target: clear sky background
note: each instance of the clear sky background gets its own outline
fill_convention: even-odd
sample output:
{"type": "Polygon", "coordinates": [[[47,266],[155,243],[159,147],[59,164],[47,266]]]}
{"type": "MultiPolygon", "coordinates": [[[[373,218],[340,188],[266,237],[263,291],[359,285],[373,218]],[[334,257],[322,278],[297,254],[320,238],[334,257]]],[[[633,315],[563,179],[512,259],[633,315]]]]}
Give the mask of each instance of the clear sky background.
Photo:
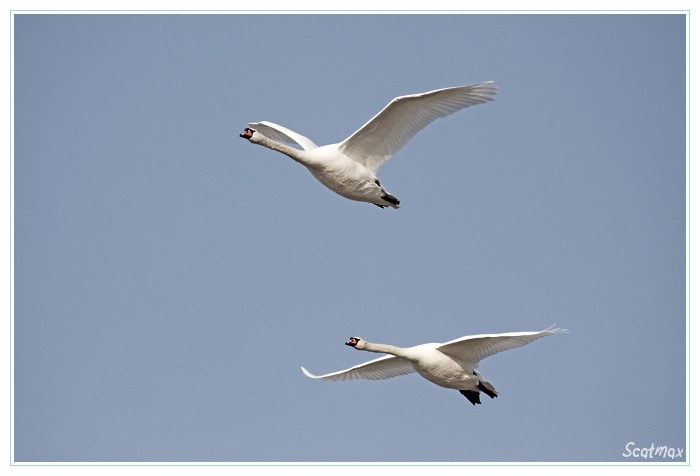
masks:
{"type": "Polygon", "coordinates": [[[18,15],[14,16],[14,446],[16,461],[270,462],[485,461],[627,462],[625,445],[686,447],[685,195],[686,19],[681,15],[18,15]],[[237,137],[249,121],[271,120],[323,144],[341,141],[397,96],[486,80],[497,81],[498,99],[432,123],[379,171],[382,184],[401,200],[401,210],[382,209],[336,196],[291,159],[237,137]],[[470,334],[541,330],[554,322],[570,331],[484,360],[479,369],[501,394],[474,407],[456,391],[440,388],[414,375],[383,381],[318,382],[303,376],[301,364],[316,374],[339,370],[376,357],[342,345],[350,335],[403,346],[444,341],[470,334]]]}

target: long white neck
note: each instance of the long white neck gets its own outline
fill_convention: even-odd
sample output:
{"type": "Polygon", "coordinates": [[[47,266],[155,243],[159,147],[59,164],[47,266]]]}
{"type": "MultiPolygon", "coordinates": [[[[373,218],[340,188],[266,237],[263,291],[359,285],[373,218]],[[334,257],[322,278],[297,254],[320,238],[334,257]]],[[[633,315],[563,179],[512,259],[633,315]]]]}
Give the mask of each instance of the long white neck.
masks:
{"type": "Polygon", "coordinates": [[[385,353],[393,355],[399,357],[406,357],[407,354],[406,349],[388,344],[374,343],[369,342],[365,341],[365,344],[360,350],[379,353],[385,353]]]}
{"type": "Polygon", "coordinates": [[[303,151],[282,143],[272,140],[257,131],[250,140],[252,142],[282,153],[288,156],[294,160],[306,166],[310,165],[309,161],[304,156],[303,151]]]}

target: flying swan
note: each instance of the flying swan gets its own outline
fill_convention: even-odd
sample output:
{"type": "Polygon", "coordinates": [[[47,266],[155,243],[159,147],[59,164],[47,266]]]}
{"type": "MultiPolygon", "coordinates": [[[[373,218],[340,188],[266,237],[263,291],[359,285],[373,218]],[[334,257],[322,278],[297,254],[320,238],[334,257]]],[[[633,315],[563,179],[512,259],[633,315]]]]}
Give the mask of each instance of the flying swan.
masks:
{"type": "Polygon", "coordinates": [[[429,343],[406,348],[397,347],[392,345],[372,343],[358,337],[351,337],[345,344],[359,350],[391,354],[347,369],[318,376],[301,367],[304,374],[310,378],[335,381],[355,379],[380,380],[416,372],[425,379],[439,386],[457,390],[474,405],[480,404],[480,391],[494,399],[498,394],[494,388],[476,369],[481,360],[496,353],[523,346],[541,337],[568,332],[567,330],[552,326],[539,332],[519,332],[466,336],[444,343],[429,343]]]}
{"type": "Polygon", "coordinates": [[[343,197],[353,200],[372,203],[382,208],[387,207],[399,208],[400,201],[382,187],[376,175],[380,166],[403,147],[412,137],[437,118],[447,116],[467,107],[492,101],[496,91],[494,83],[490,81],[466,86],[446,88],[418,94],[397,97],[358,130],[342,142],[319,147],[309,139],[282,126],[266,121],[249,124],[240,137],[284,154],[305,166],[322,184],[343,197]],[[299,145],[303,150],[281,143],[281,142],[299,145]]]}

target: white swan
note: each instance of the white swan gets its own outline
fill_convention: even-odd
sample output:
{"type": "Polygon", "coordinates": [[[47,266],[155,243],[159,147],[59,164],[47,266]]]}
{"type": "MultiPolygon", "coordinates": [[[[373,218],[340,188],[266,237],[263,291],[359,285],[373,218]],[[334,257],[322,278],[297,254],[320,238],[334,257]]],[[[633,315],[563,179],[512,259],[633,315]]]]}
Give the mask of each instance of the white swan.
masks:
{"type": "Polygon", "coordinates": [[[424,378],[442,387],[459,390],[473,405],[480,404],[480,391],[495,399],[497,395],[496,389],[475,370],[481,360],[496,353],[525,345],[541,337],[569,331],[551,326],[539,332],[520,332],[466,336],[442,344],[430,343],[404,348],[383,344],[371,343],[359,337],[351,337],[345,344],[360,350],[391,354],[344,370],[318,376],[301,367],[304,374],[310,378],[326,380],[341,380],[358,379],[379,380],[416,372],[424,378]]]}
{"type": "Polygon", "coordinates": [[[362,127],[342,142],[319,147],[306,137],[279,125],[266,121],[249,124],[240,137],[285,154],[306,167],[325,186],[344,197],[353,200],[371,203],[383,208],[387,206],[399,208],[399,200],[384,189],[377,178],[376,173],[380,166],[399,150],[418,132],[439,117],[444,117],[464,108],[493,100],[497,90],[492,81],[466,86],[447,88],[419,94],[397,97],[362,127]],[[277,141],[300,145],[303,150],[283,144],[277,141]]]}

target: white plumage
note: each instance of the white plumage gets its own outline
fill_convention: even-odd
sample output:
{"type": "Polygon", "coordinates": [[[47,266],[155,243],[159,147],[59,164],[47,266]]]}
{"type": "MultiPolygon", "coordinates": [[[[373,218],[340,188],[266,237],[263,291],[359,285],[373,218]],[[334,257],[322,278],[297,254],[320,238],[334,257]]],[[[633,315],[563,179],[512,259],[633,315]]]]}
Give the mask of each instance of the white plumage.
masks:
{"type": "Polygon", "coordinates": [[[266,121],[250,123],[240,136],[254,143],[282,152],[303,165],[322,183],[335,192],[349,199],[372,203],[383,208],[387,206],[399,209],[399,200],[384,189],[377,178],[376,173],[381,165],[404,146],[415,134],[439,117],[444,117],[467,107],[491,101],[496,93],[496,86],[490,81],[467,86],[447,88],[424,93],[397,97],[358,130],[342,142],[320,147],[306,137],[282,126],[266,121]],[[302,150],[285,145],[281,142],[299,145],[302,150]]]}
{"type": "Polygon", "coordinates": [[[541,337],[568,332],[567,330],[551,326],[539,332],[518,332],[467,336],[443,343],[430,343],[404,348],[383,344],[371,343],[357,337],[352,337],[346,344],[361,350],[392,354],[354,366],[348,369],[317,376],[302,367],[303,373],[310,378],[335,381],[357,379],[380,380],[416,372],[424,378],[442,387],[459,390],[473,404],[480,403],[479,392],[484,392],[492,398],[498,395],[491,384],[476,370],[480,361],[487,357],[503,351],[523,346],[541,337]]]}

